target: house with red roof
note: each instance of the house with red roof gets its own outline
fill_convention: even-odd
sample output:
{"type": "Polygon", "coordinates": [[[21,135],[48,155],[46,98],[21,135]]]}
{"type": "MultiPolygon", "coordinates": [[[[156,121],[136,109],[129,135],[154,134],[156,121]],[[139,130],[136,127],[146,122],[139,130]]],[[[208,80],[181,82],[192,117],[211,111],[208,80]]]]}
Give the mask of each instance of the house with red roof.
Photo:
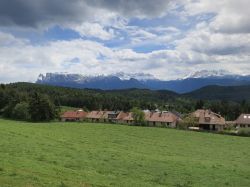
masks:
{"type": "Polygon", "coordinates": [[[87,115],[87,112],[86,112],[82,110],[79,110],[75,111],[67,111],[63,113],[60,117],[61,121],[83,121],[87,115]]]}
{"type": "Polygon", "coordinates": [[[168,111],[156,111],[150,112],[152,111],[148,111],[146,112],[145,113],[145,120],[149,126],[167,127],[176,128],[176,126],[179,120],[181,120],[180,117],[173,113],[168,111]]]}

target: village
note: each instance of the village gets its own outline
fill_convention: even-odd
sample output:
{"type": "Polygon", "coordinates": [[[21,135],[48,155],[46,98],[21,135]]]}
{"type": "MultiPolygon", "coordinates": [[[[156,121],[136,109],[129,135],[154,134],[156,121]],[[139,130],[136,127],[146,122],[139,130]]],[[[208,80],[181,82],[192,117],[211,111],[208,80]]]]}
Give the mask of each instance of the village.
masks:
{"type": "MultiPolygon", "coordinates": [[[[234,121],[226,121],[224,117],[210,110],[206,109],[199,109],[192,113],[191,113],[184,117],[178,112],[162,111],[157,110],[153,111],[147,110],[143,110],[144,116],[144,122],[145,126],[156,127],[161,127],[178,128],[185,123],[191,123],[186,126],[188,130],[206,131],[217,132],[221,132],[225,130],[232,129],[236,131],[241,128],[250,128],[250,114],[242,114],[234,121]],[[186,120],[189,119],[189,121],[186,120]]],[[[102,110],[98,111],[94,111],[86,112],[80,109],[75,111],[67,111],[63,113],[60,117],[61,121],[65,122],[69,121],[73,121],[78,122],[82,121],[98,123],[110,123],[130,125],[134,125],[135,121],[133,112],[113,111],[102,110]]]]}

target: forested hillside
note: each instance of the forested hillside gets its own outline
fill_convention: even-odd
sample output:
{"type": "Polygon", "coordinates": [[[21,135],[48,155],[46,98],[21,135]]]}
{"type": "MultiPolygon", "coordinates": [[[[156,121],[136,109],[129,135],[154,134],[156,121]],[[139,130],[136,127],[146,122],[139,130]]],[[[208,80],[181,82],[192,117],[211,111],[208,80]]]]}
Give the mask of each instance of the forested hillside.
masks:
{"type": "Polygon", "coordinates": [[[154,109],[158,108],[167,109],[176,109],[180,110],[184,112],[190,110],[192,105],[194,101],[190,99],[186,100],[182,98],[177,94],[173,92],[164,90],[160,91],[155,91],[143,89],[138,89],[118,90],[108,91],[89,89],[80,89],[68,88],[52,86],[43,85],[28,83],[15,83],[6,85],[6,88],[9,89],[14,90],[20,93],[28,93],[37,92],[43,94],[47,94],[55,104],[66,106],[79,107],[83,107],[89,110],[107,109],[110,110],[122,110],[127,111],[131,109],[135,106],[140,108],[149,109],[154,109]],[[184,104],[187,106],[183,108],[184,104]]]}
{"type": "Polygon", "coordinates": [[[67,106],[86,109],[84,110],[117,110],[130,111],[133,107],[137,107],[141,109],[147,109],[152,110],[157,109],[164,110],[177,111],[183,114],[186,114],[200,108],[205,108],[210,109],[225,116],[227,120],[235,120],[240,113],[250,113],[250,105],[249,101],[250,97],[250,87],[245,86],[237,87],[207,87],[188,94],[182,95],[169,91],[164,90],[156,91],[141,89],[116,90],[110,91],[83,89],[77,89],[43,85],[28,83],[15,83],[0,86],[0,110],[2,115],[12,118],[19,118],[26,115],[35,121],[49,120],[55,118],[60,110],[60,106],[67,106]],[[42,117],[37,117],[42,113],[46,113],[46,115],[42,117]],[[20,114],[18,111],[27,111],[20,114]],[[34,112],[33,116],[28,116],[34,112]],[[50,110],[46,109],[47,106],[50,110]]]}
{"type": "Polygon", "coordinates": [[[239,101],[246,100],[250,100],[250,86],[245,85],[243,86],[207,86],[189,93],[183,95],[186,96],[187,96],[198,99],[220,100],[239,101]]]}

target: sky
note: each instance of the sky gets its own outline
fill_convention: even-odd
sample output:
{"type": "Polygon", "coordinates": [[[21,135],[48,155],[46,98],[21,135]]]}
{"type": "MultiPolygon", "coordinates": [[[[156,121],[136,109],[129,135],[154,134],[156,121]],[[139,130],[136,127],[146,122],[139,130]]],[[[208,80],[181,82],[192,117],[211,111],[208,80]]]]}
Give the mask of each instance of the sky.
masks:
{"type": "Polygon", "coordinates": [[[223,70],[237,74],[250,74],[250,18],[249,14],[250,0],[140,0],[36,0],[0,0],[0,82],[4,83],[22,81],[34,82],[40,73],[57,72],[79,73],[86,75],[113,74],[118,72],[133,73],[149,73],[160,79],[167,80],[181,78],[196,71],[207,70],[223,70]]]}

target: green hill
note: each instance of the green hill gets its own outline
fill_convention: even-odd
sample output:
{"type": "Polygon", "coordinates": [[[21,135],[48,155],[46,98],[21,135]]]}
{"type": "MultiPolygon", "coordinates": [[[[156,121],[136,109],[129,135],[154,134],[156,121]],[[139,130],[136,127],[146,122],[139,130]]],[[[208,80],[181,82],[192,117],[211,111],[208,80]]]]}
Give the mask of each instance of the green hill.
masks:
{"type": "Polygon", "coordinates": [[[202,186],[211,186],[215,187],[232,186],[249,186],[250,182],[250,159],[249,138],[184,131],[171,129],[149,128],[117,125],[99,124],[63,123],[29,123],[4,120],[0,119],[0,135],[1,139],[0,144],[0,186],[8,187],[19,186],[17,187],[48,186],[72,186],[76,187],[103,186],[141,186],[145,187],[154,186],[173,186],[177,187],[202,186]]]}
{"type": "Polygon", "coordinates": [[[208,86],[197,90],[183,95],[184,96],[186,96],[198,99],[218,100],[240,101],[243,100],[250,100],[250,86],[208,86]]]}
{"type": "MultiPolygon", "coordinates": [[[[14,83],[12,84],[7,84],[6,88],[15,92],[20,93],[28,94],[32,92],[36,92],[46,94],[53,100],[55,104],[58,103],[63,106],[69,106],[78,108],[83,107],[87,108],[89,110],[97,110],[101,109],[116,110],[121,110],[128,111],[134,107],[137,107],[145,109],[149,109],[162,108],[169,109],[169,107],[174,106],[174,109],[182,112],[189,111],[190,106],[193,104],[191,100],[186,100],[181,98],[178,94],[171,91],[164,90],[152,91],[154,90],[140,89],[114,90],[105,91],[101,90],[85,89],[79,89],[60,87],[44,85],[29,83],[14,83]],[[188,108],[183,107],[185,103],[188,108]]],[[[0,97],[1,95],[1,86],[0,88],[0,97]]],[[[9,96],[13,93],[8,93],[9,96]]]]}

